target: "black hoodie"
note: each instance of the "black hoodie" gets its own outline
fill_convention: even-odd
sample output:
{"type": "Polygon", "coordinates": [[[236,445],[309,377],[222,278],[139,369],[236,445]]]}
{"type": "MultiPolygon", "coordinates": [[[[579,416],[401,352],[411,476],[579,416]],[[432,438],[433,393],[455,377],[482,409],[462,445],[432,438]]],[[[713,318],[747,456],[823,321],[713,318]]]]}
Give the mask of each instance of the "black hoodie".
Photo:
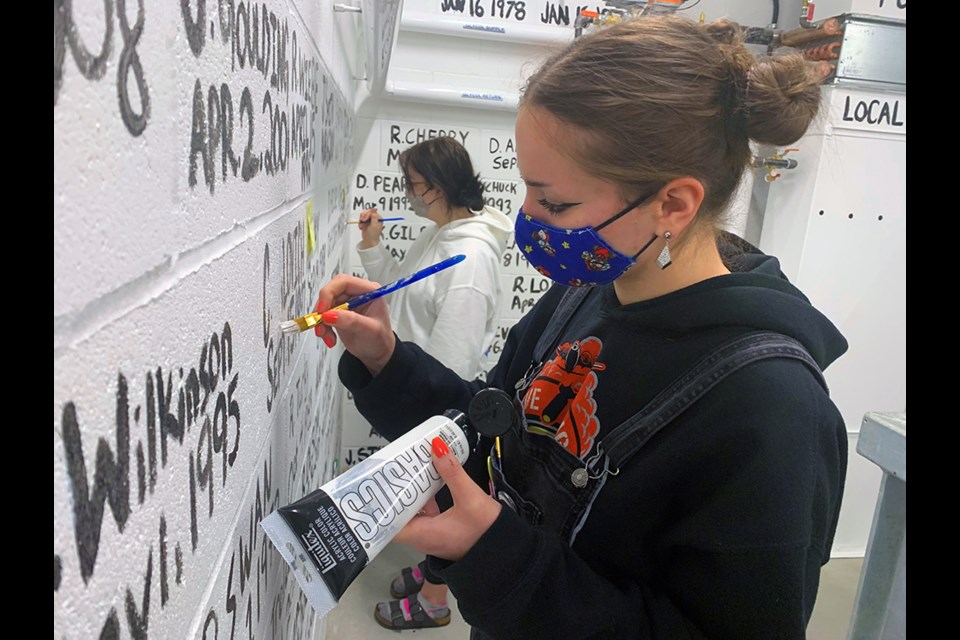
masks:
{"type": "MultiPolygon", "coordinates": [[[[572,547],[553,530],[528,524],[508,507],[463,559],[453,563],[431,559],[431,568],[447,582],[466,622],[495,638],[716,638],[747,639],[804,638],[817,591],[821,566],[828,561],[839,514],[847,461],[847,437],[841,415],[813,373],[797,360],[769,359],[750,364],[729,376],[653,438],[602,489],[572,547]]],[[[734,336],[757,330],[778,332],[799,340],[823,369],[847,350],[845,338],[781,273],[776,258],[749,252],[737,257],[736,271],[649,301],[621,306],[611,286],[594,289],[567,326],[523,401],[528,430],[555,438],[573,454],[586,458],[605,434],[645,406],[658,392],[710,350],[734,336]]],[[[450,407],[466,411],[470,398],[485,385],[512,391],[528,370],[533,349],[566,288],[555,285],[510,332],[502,356],[486,381],[465,382],[410,343],[401,343],[382,373],[374,379],[354,357],[346,353],[340,362],[340,378],[353,393],[361,413],[389,440],[450,407]]],[[[488,441],[468,460],[468,470],[485,488],[488,441]]],[[[522,478],[524,462],[511,455],[511,440],[503,439],[505,476],[522,478]]]]}

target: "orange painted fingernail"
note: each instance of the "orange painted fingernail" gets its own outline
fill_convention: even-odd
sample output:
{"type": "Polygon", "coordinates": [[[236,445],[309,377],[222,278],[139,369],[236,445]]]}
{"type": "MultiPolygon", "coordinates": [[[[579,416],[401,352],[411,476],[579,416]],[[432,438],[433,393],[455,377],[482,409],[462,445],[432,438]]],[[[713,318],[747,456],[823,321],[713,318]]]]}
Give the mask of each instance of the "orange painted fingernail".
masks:
{"type": "Polygon", "coordinates": [[[325,312],[321,314],[321,319],[323,323],[332,325],[336,323],[338,316],[338,312],[331,310],[325,312]]]}
{"type": "Polygon", "coordinates": [[[438,458],[442,458],[449,453],[449,449],[447,445],[441,437],[437,436],[432,441],[432,448],[434,453],[438,458]]]}
{"type": "Polygon", "coordinates": [[[332,348],[335,344],[335,340],[334,336],[327,334],[322,335],[322,339],[328,348],[332,348]]]}

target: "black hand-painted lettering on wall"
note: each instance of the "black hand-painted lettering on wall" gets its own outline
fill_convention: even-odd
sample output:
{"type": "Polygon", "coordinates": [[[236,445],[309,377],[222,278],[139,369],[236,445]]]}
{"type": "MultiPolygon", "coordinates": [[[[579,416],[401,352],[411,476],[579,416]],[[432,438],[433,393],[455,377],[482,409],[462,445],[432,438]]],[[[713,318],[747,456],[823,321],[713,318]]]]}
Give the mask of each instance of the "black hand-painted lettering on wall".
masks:
{"type": "Polygon", "coordinates": [[[161,513],[159,536],[159,552],[160,574],[161,596],[161,607],[164,607],[169,597],[169,589],[167,573],[167,528],[165,515],[161,513]]]}
{"type": "Polygon", "coordinates": [[[391,167],[397,162],[403,149],[427,140],[442,137],[452,137],[465,146],[470,135],[471,131],[460,129],[447,129],[394,124],[390,124],[389,145],[387,149],[386,166],[391,167]]]}
{"type": "Polygon", "coordinates": [[[524,21],[526,17],[526,2],[522,0],[490,0],[490,7],[489,18],[511,19],[520,22],[524,21]]]}
{"type": "Polygon", "coordinates": [[[61,19],[64,25],[67,39],[75,62],[82,75],[89,80],[98,80],[105,74],[107,61],[110,55],[112,46],[113,16],[113,7],[112,0],[104,0],[105,31],[98,55],[92,55],[81,40],[73,15],[73,0],[64,0],[55,3],[55,21],[58,8],[62,14],[61,19]]]}
{"type": "Polygon", "coordinates": [[[118,640],[120,636],[120,625],[117,613],[112,607],[101,630],[99,640],[118,640]]]}
{"type": "MultiPolygon", "coordinates": [[[[137,443],[136,451],[137,463],[138,497],[138,504],[142,505],[144,503],[146,491],[146,466],[142,441],[137,443]]],[[[135,425],[139,428],[140,408],[141,407],[137,406],[134,413],[135,419],[135,425]]]]}
{"type": "Polygon", "coordinates": [[[126,378],[120,373],[118,380],[116,419],[116,454],[112,452],[107,441],[102,438],[98,441],[92,493],[88,488],[87,471],[76,408],[73,402],[66,402],[62,414],[63,437],[73,504],[75,538],[83,581],[87,583],[92,575],[98,552],[105,503],[108,502],[119,530],[122,532],[130,513],[129,496],[129,422],[126,378]]]}
{"type": "Polygon", "coordinates": [[[588,5],[578,5],[572,15],[569,7],[561,3],[547,2],[539,17],[541,24],[549,24],[565,26],[571,25],[571,14],[575,22],[576,17],[580,15],[581,11],[585,9],[591,9],[598,13],[600,12],[600,6],[589,7],[588,5]]]}
{"type": "Polygon", "coordinates": [[[188,42],[191,50],[197,58],[202,52],[205,42],[205,0],[197,0],[196,14],[192,8],[190,0],[180,0],[181,10],[188,42]]]}
{"type": "Polygon", "coordinates": [[[484,351],[484,357],[499,357],[508,335],[510,326],[498,325],[491,342],[484,351]]]}
{"type": "MultiPolygon", "coordinates": [[[[570,18],[569,7],[550,2],[547,2],[542,13],[540,15],[540,22],[544,24],[552,24],[569,26],[570,22],[570,18]]],[[[578,13],[574,15],[579,15],[579,11],[578,13]]]]}
{"type": "MultiPolygon", "coordinates": [[[[230,324],[225,322],[220,333],[214,332],[202,343],[197,364],[187,372],[183,367],[165,370],[159,366],[144,375],[145,424],[141,424],[141,404],[133,409],[135,432],[130,434],[130,386],[124,373],[118,373],[117,384],[114,450],[105,437],[97,441],[92,488],[88,486],[88,466],[84,454],[78,408],[73,401],[66,402],[62,411],[62,429],[78,559],[84,584],[89,583],[97,564],[105,507],[108,503],[121,535],[131,514],[129,489],[131,437],[146,436],[146,448],[140,439],[136,444],[138,495],[140,505],[160,481],[160,473],[172,458],[171,439],[181,446],[194,425],[201,424],[195,446],[188,454],[192,549],[196,550],[200,531],[196,511],[197,485],[209,494],[207,516],[213,517],[215,485],[226,486],[227,476],[239,453],[241,417],[237,395],[239,374],[233,371],[233,340],[230,324]]],[[[125,621],[130,638],[144,638],[148,636],[153,553],[151,544],[144,574],[144,591],[139,601],[127,587],[125,602],[125,621]]],[[[168,604],[170,593],[167,515],[161,512],[159,524],[159,561],[161,608],[168,604]]],[[[101,637],[119,637],[122,622],[113,610],[101,629],[101,637]]],[[[174,546],[175,575],[176,585],[183,584],[183,555],[179,539],[174,546]]],[[[55,554],[55,591],[62,586],[62,560],[55,554]]]]}
{"type": "MultiPolygon", "coordinates": [[[[312,260],[309,274],[306,267],[305,246],[305,222],[299,221],[293,229],[285,235],[281,243],[279,309],[283,320],[291,319],[302,316],[312,311],[314,288],[308,288],[308,281],[315,284],[319,279],[318,267],[325,266],[326,248],[312,260]]],[[[271,266],[269,244],[265,244],[264,252],[262,284],[262,298],[263,342],[266,352],[269,393],[267,397],[267,411],[271,411],[285,373],[295,354],[299,339],[298,334],[287,334],[279,331],[276,317],[273,312],[269,292],[271,266]]],[[[330,206],[329,211],[343,211],[345,207],[346,190],[338,187],[336,191],[337,208],[330,206]]],[[[325,244],[332,246],[336,244],[338,231],[330,234],[325,244]]],[[[335,225],[335,229],[342,225],[335,225]]]]}
{"type": "Polygon", "coordinates": [[[217,4],[218,16],[221,38],[222,43],[227,43],[231,40],[235,16],[234,0],[218,0],[217,4]]]}
{"type": "Polygon", "coordinates": [[[205,620],[202,635],[203,640],[218,640],[219,628],[219,623],[216,615],[214,611],[210,610],[205,620]],[[211,623],[213,624],[211,633],[211,623]]]}
{"type": "Polygon", "coordinates": [[[196,550],[198,541],[197,488],[207,491],[208,497],[207,518],[213,517],[215,482],[216,476],[220,475],[222,486],[226,486],[228,471],[235,463],[240,437],[240,417],[239,402],[234,398],[240,374],[235,372],[231,378],[233,362],[232,335],[229,323],[225,323],[221,336],[214,332],[209,340],[202,347],[199,365],[199,386],[204,395],[200,408],[205,415],[198,435],[196,449],[190,453],[189,485],[192,550],[196,550]],[[220,473],[215,472],[214,454],[220,454],[220,473]],[[213,406],[213,420],[206,409],[213,406]],[[216,399],[212,404],[207,401],[215,395],[216,399]]]}
{"type": "Polygon", "coordinates": [[[532,297],[523,297],[515,295],[512,299],[510,307],[510,311],[516,311],[521,315],[525,313],[536,303],[536,299],[532,297]]]}
{"type": "Polygon", "coordinates": [[[66,48],[66,29],[64,13],[64,0],[54,0],[55,4],[54,19],[54,106],[56,106],[63,79],[63,66],[65,58],[66,48]]]}
{"type": "Polygon", "coordinates": [[[208,145],[211,136],[207,135],[206,119],[202,89],[199,79],[195,83],[193,98],[193,111],[190,148],[190,166],[188,182],[191,187],[196,186],[197,155],[199,154],[203,162],[203,170],[206,182],[213,194],[214,186],[214,172],[211,152],[208,145]]]}
{"type": "Polygon", "coordinates": [[[116,0],[120,34],[123,44],[119,57],[117,85],[121,116],[127,129],[135,136],[140,135],[145,129],[150,113],[149,91],[145,81],[143,68],[136,47],[144,29],[144,0],[137,0],[137,18],[132,29],[130,29],[126,13],[126,0],[116,0]],[[139,98],[140,109],[139,113],[135,111],[131,102],[128,86],[131,67],[133,71],[139,98]]]}
{"type": "MultiPolygon", "coordinates": [[[[235,110],[233,95],[227,83],[208,87],[205,102],[203,88],[198,79],[194,89],[188,182],[192,188],[198,184],[198,154],[202,160],[204,182],[212,194],[215,190],[216,150],[220,148],[220,180],[225,183],[230,173],[248,182],[259,175],[274,176],[287,172],[296,164],[300,167],[301,187],[306,188],[312,178],[312,164],[317,154],[317,131],[321,135],[319,157],[325,170],[334,160],[344,165],[352,156],[353,116],[345,99],[334,84],[316,56],[299,48],[297,30],[291,27],[289,20],[268,9],[265,4],[220,0],[218,6],[221,39],[230,45],[231,70],[251,70],[269,82],[269,88],[255,99],[250,85],[234,90],[240,92],[239,106],[235,110]],[[255,131],[261,127],[267,127],[270,142],[262,149],[255,149],[255,131]],[[234,130],[247,141],[239,161],[233,138],[234,130]],[[322,118],[321,126],[317,127],[317,118],[322,118]]],[[[181,8],[191,50],[197,58],[205,53],[205,4],[199,1],[194,9],[188,0],[183,0],[181,8]]]]}
{"type": "Polygon", "coordinates": [[[232,594],[234,569],[236,556],[232,554],[228,574],[226,600],[226,612],[231,618],[231,628],[230,639],[234,638],[236,631],[236,596],[232,594]]]}
{"type": "Polygon", "coordinates": [[[512,293],[522,293],[541,294],[546,292],[550,286],[550,280],[540,276],[515,276],[512,287],[512,293]]]}
{"type": "MultiPolygon", "coordinates": [[[[147,640],[148,636],[150,598],[153,564],[152,545],[148,553],[148,559],[143,584],[143,595],[139,609],[134,596],[128,585],[125,595],[125,611],[130,637],[136,640],[147,640]]],[[[99,640],[118,640],[121,636],[121,624],[116,609],[111,608],[103,625],[99,636],[99,640]]]]}
{"type": "Polygon", "coordinates": [[[400,7],[400,1],[390,2],[385,12],[377,13],[380,20],[379,29],[377,33],[377,40],[380,53],[378,60],[378,71],[379,77],[383,78],[387,72],[390,56],[392,51],[396,20],[396,14],[400,7]]]}
{"type": "Polygon", "coordinates": [[[147,635],[149,619],[150,597],[153,563],[152,545],[150,545],[146,573],[144,579],[142,602],[139,612],[133,594],[128,586],[126,593],[126,600],[125,604],[128,626],[131,637],[135,640],[147,640],[147,635]]]}
{"type": "Polygon", "coordinates": [[[516,251],[515,248],[508,248],[504,253],[502,257],[503,258],[502,263],[504,267],[509,267],[514,266],[518,267],[529,264],[520,252],[516,251]]]}
{"type": "Polygon", "coordinates": [[[495,180],[482,180],[485,192],[490,193],[499,193],[511,195],[518,195],[518,184],[515,182],[510,182],[495,180]]]}
{"type": "Polygon", "coordinates": [[[459,13],[463,13],[465,8],[469,8],[469,14],[473,17],[483,17],[485,13],[481,0],[469,0],[469,4],[466,0],[441,0],[441,8],[443,12],[453,11],[459,13]]]}
{"type": "Polygon", "coordinates": [[[180,585],[182,584],[183,574],[183,556],[182,549],[179,542],[178,542],[175,549],[175,556],[176,574],[175,579],[177,584],[180,585]]]}
{"type": "MultiPolygon", "coordinates": [[[[223,623],[224,638],[230,628],[229,637],[252,637],[262,622],[264,594],[275,594],[272,598],[270,629],[272,637],[289,637],[306,639],[312,636],[312,628],[298,628],[291,635],[289,625],[295,625],[296,612],[292,612],[292,598],[301,596],[305,608],[309,606],[295,582],[288,584],[289,572],[286,564],[265,537],[259,523],[265,515],[277,509],[282,503],[281,490],[272,483],[273,453],[272,448],[263,463],[262,472],[257,478],[254,500],[247,506],[246,521],[238,525],[232,546],[226,584],[222,591],[223,597],[222,603],[211,606],[205,616],[211,638],[220,632],[219,623],[223,623]]],[[[291,500],[293,496],[288,496],[285,501],[291,500]]],[[[317,466],[315,459],[310,462],[317,466]]]]}
{"type": "Polygon", "coordinates": [[[116,10],[121,42],[117,66],[117,95],[121,117],[128,131],[134,136],[142,135],[150,115],[150,98],[144,70],[136,48],[144,29],[145,13],[143,0],[137,0],[137,16],[131,29],[126,11],[126,0],[111,0],[104,0],[104,33],[98,54],[92,54],[81,40],[74,18],[73,0],[55,0],[54,13],[54,104],[56,108],[62,87],[67,44],[81,76],[89,80],[97,81],[105,75],[109,59],[113,49],[113,17],[116,10]],[[133,80],[138,96],[136,109],[130,91],[131,69],[133,73],[133,80]]]}
{"type": "Polygon", "coordinates": [[[902,127],[906,122],[899,117],[900,99],[891,100],[887,99],[858,100],[846,95],[842,120],[850,122],[855,122],[878,126],[883,125],[897,127],[902,127]]]}
{"type": "Polygon", "coordinates": [[[500,198],[489,196],[484,198],[485,204],[494,208],[509,216],[514,213],[513,202],[509,199],[500,197],[500,198]]]}
{"type": "Polygon", "coordinates": [[[446,12],[464,13],[465,8],[471,17],[483,17],[505,19],[511,19],[522,23],[526,16],[526,2],[522,0],[477,0],[441,0],[441,11],[446,12]]]}

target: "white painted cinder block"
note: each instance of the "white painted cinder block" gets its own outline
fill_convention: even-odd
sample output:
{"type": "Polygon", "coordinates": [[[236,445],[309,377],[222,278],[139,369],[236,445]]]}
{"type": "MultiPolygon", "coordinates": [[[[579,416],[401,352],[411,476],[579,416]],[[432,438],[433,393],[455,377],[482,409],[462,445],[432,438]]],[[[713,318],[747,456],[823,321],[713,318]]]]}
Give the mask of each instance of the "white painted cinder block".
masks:
{"type": "Polygon", "coordinates": [[[354,86],[348,53],[357,49],[352,24],[336,29],[332,1],[274,0],[264,3],[128,3],[122,18],[114,1],[85,3],[55,12],[54,295],[54,636],[74,639],[112,637],[202,638],[249,637],[310,639],[324,635],[300,589],[257,525],[265,514],[312,491],[335,474],[339,466],[342,390],[335,373],[340,350],[329,350],[311,334],[282,335],[278,323],[312,310],[318,288],[347,265],[346,225],[354,160],[354,86]]]}

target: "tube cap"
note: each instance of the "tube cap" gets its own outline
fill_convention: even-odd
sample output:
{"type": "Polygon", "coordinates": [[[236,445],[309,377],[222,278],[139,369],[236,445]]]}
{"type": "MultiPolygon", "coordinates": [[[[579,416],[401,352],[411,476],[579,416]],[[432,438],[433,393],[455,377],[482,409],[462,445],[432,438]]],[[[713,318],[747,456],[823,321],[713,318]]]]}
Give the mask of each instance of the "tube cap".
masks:
{"type": "Polygon", "coordinates": [[[488,388],[480,391],[471,400],[468,409],[471,425],[481,434],[488,437],[497,437],[506,433],[518,419],[515,407],[509,395],[501,389],[488,388]]]}

